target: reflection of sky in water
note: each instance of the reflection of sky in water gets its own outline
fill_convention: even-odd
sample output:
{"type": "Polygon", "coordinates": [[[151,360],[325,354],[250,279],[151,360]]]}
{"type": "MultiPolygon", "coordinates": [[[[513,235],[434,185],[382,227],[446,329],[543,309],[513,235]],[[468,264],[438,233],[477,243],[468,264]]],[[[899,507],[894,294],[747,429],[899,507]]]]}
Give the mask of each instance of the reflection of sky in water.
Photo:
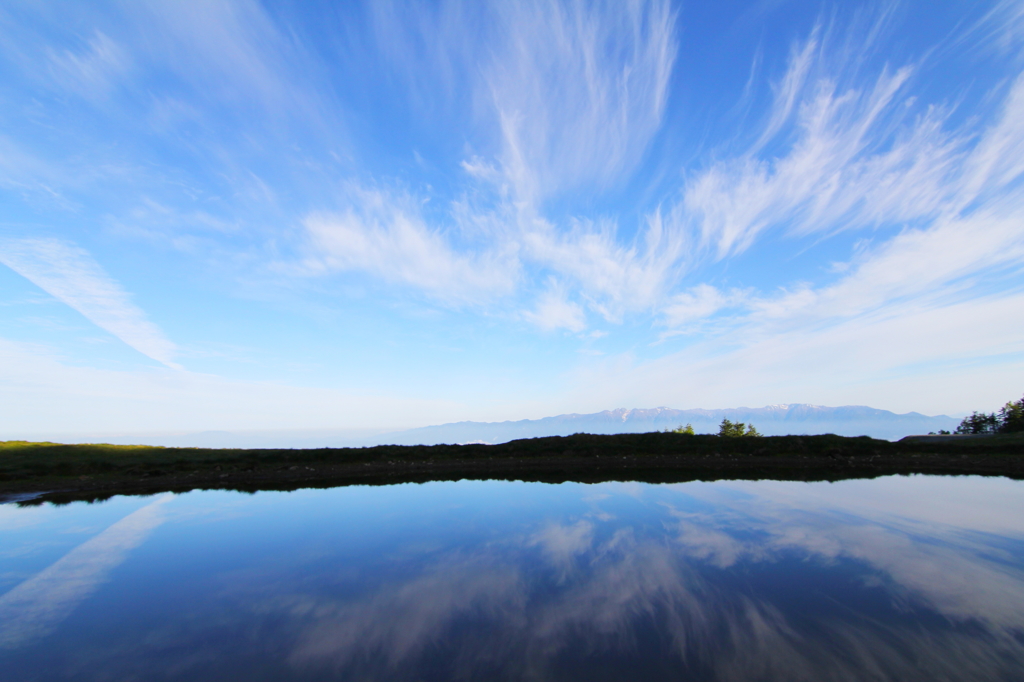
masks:
{"type": "Polygon", "coordinates": [[[731,482],[661,486],[634,484],[562,485],[468,482],[245,495],[221,492],[112,500],[104,504],[24,508],[0,505],[0,667],[6,679],[483,679],[966,680],[1020,679],[1024,670],[1024,483],[1001,479],[898,477],[841,483],[731,482]]]}

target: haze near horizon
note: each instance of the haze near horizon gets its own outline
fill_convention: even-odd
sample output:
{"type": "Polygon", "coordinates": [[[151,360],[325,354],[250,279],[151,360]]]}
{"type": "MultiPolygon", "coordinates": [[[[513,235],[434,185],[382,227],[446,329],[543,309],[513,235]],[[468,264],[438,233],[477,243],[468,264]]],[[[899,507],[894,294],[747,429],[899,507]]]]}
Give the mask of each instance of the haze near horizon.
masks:
{"type": "Polygon", "coordinates": [[[0,15],[0,438],[65,433],[352,429],[531,419],[629,406],[689,409],[781,404],[852,405],[935,415],[997,410],[1024,381],[1024,1],[842,2],[776,1],[696,3],[642,0],[615,2],[163,2],[34,3],[14,0],[0,15]]]}

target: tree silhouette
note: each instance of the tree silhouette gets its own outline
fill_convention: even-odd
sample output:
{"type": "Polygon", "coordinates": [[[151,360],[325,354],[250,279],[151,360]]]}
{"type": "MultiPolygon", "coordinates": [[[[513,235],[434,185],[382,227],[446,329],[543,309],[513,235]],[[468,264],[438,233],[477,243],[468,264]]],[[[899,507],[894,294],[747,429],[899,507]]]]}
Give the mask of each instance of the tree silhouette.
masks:
{"type": "Polygon", "coordinates": [[[1018,401],[1009,401],[996,413],[984,413],[974,412],[969,416],[964,418],[955,431],[956,434],[971,435],[1020,432],[1024,431],[1024,398],[1018,401]]]}
{"type": "Polygon", "coordinates": [[[762,436],[752,424],[748,425],[740,422],[732,422],[728,419],[724,419],[720,425],[719,436],[728,437],[739,437],[743,436],[760,437],[762,436]]]}

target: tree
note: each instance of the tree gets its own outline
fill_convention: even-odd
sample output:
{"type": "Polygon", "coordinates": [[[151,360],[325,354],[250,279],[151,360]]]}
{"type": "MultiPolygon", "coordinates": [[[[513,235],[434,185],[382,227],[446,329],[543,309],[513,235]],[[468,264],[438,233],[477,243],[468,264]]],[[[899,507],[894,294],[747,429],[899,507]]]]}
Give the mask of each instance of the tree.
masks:
{"type": "Polygon", "coordinates": [[[728,437],[740,437],[745,436],[758,437],[762,436],[752,424],[748,425],[744,423],[734,422],[724,418],[720,426],[719,436],[728,437]]]}
{"type": "Polygon", "coordinates": [[[956,434],[967,435],[976,435],[996,432],[998,428],[998,420],[996,415],[976,412],[974,412],[969,416],[964,418],[955,431],[956,434]]]}
{"type": "Polygon", "coordinates": [[[984,413],[974,412],[969,416],[964,418],[954,433],[972,435],[983,434],[1024,432],[1024,398],[1018,401],[1009,401],[996,413],[984,413]]]}
{"type": "Polygon", "coordinates": [[[689,422],[684,426],[680,425],[676,428],[671,430],[670,433],[675,433],[689,435],[694,435],[695,433],[693,426],[689,422]]]}
{"type": "Polygon", "coordinates": [[[1020,432],[1024,431],[1024,397],[1020,400],[1007,402],[1005,406],[1000,410],[999,417],[1000,424],[998,431],[1006,433],[1020,432]]]}

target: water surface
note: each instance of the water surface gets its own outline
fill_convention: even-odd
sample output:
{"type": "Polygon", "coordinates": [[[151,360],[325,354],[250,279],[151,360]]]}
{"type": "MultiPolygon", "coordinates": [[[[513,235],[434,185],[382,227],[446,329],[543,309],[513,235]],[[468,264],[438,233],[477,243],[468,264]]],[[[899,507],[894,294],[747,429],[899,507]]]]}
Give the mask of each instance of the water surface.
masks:
{"type": "Polygon", "coordinates": [[[24,507],[0,504],[0,669],[4,680],[448,680],[452,679],[577,680],[1018,680],[1024,675],[1024,483],[994,478],[913,476],[828,483],[732,482],[655,485],[624,483],[589,485],[467,481],[259,493],[205,492],[147,497],[118,497],[103,503],[24,507]]]}

